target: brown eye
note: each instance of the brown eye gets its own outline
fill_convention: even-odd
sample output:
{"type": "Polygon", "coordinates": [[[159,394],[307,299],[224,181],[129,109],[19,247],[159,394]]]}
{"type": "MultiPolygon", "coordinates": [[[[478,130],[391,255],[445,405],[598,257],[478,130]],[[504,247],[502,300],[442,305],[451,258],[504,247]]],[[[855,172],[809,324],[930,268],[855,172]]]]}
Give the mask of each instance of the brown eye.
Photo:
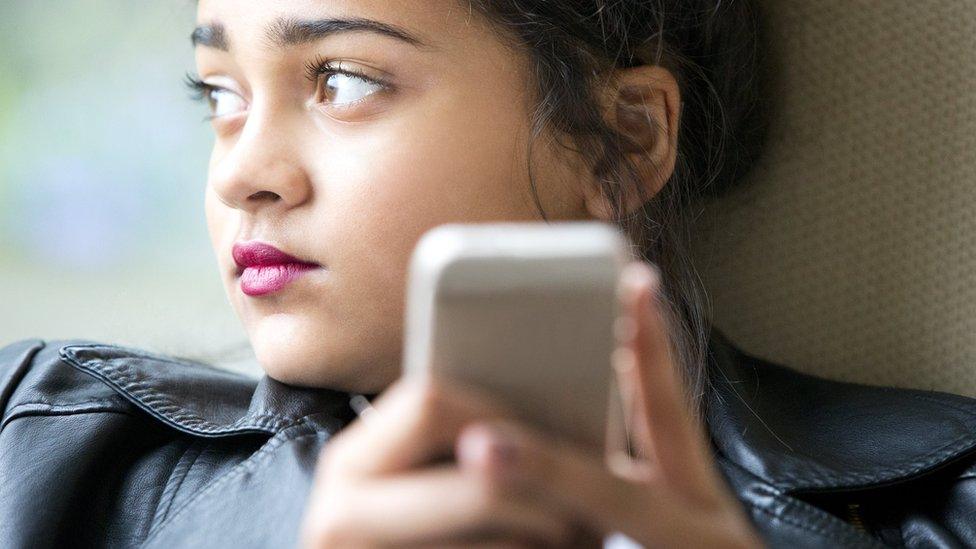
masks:
{"type": "Polygon", "coordinates": [[[214,118],[224,116],[236,114],[247,110],[246,101],[239,95],[226,89],[213,87],[206,96],[211,110],[211,114],[214,118]]]}
{"type": "Polygon", "coordinates": [[[319,87],[319,101],[341,107],[364,100],[368,96],[385,88],[382,84],[362,75],[349,72],[327,71],[321,75],[319,87]]]}
{"type": "Polygon", "coordinates": [[[210,111],[209,119],[243,112],[247,110],[247,101],[239,94],[221,86],[206,82],[188,72],[184,80],[185,84],[191,92],[191,98],[197,101],[206,102],[210,111]]]}

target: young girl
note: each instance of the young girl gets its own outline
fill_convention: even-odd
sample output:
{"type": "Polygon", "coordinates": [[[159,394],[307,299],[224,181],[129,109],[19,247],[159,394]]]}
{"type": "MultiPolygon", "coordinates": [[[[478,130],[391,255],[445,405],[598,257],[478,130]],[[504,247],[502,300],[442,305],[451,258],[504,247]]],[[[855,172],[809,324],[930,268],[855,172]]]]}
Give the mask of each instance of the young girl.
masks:
{"type": "Polygon", "coordinates": [[[972,448],[976,446],[976,403],[963,397],[877,389],[818,380],[743,354],[710,326],[686,242],[698,199],[732,185],[754,158],[761,136],[756,12],[747,0],[628,1],[434,0],[413,3],[361,0],[200,0],[194,39],[198,73],[189,83],[209,105],[215,140],[206,192],[206,217],[225,288],[267,375],[255,382],[204,365],[91,341],[20,341],[0,351],[0,475],[0,546],[80,545],[241,547],[534,546],[586,547],[618,531],[644,546],[797,546],[948,545],[974,542],[972,448]],[[444,222],[595,220],[619,224],[645,259],[627,267],[623,300],[631,323],[622,325],[614,364],[631,403],[637,458],[609,462],[518,422],[492,397],[444,381],[422,384],[399,380],[405,278],[408,257],[421,233],[444,222]],[[353,405],[363,395],[373,402],[369,414],[357,420],[353,405]]]}

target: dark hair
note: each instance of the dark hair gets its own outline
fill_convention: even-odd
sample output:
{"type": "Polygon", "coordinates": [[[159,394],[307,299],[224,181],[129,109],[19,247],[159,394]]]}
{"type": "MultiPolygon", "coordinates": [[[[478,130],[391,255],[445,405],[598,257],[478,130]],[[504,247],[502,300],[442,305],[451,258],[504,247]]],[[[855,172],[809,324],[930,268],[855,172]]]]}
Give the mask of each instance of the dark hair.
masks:
{"type": "MultiPolygon", "coordinates": [[[[593,165],[613,206],[615,221],[632,239],[641,257],[657,265],[661,272],[663,305],[671,318],[673,352],[682,366],[691,405],[701,413],[709,381],[705,367],[712,308],[691,257],[691,233],[701,200],[722,195],[733,187],[758,156],[767,129],[760,105],[762,83],[759,12],[752,0],[466,0],[468,5],[487,19],[502,39],[519,51],[528,53],[535,82],[535,103],[529,147],[545,131],[572,139],[574,148],[593,165]],[[629,216],[620,216],[621,192],[641,192],[637,172],[624,153],[634,145],[603,120],[596,94],[612,68],[652,63],[669,69],[679,81],[682,103],[676,166],[667,184],[639,210],[629,216]]],[[[529,175],[537,207],[546,220],[529,165],[529,175]]]]}
{"type": "MultiPolygon", "coordinates": [[[[691,232],[701,199],[722,195],[739,179],[758,155],[765,133],[765,122],[757,105],[760,98],[760,45],[758,10],[751,1],[737,0],[468,0],[470,7],[487,18],[505,41],[528,55],[535,81],[531,147],[534,139],[548,130],[555,138],[568,137],[582,156],[590,162],[613,206],[614,221],[631,237],[641,256],[661,269],[663,305],[671,318],[673,351],[683,368],[691,404],[700,412],[709,384],[705,365],[711,315],[710,304],[691,257],[691,232]],[[621,193],[642,192],[636,169],[624,154],[634,145],[604,120],[597,94],[613,68],[652,63],[669,69],[679,82],[682,100],[676,167],[666,186],[631,215],[621,215],[621,193]]],[[[547,217],[541,205],[529,165],[532,191],[543,219],[547,217]]]]}

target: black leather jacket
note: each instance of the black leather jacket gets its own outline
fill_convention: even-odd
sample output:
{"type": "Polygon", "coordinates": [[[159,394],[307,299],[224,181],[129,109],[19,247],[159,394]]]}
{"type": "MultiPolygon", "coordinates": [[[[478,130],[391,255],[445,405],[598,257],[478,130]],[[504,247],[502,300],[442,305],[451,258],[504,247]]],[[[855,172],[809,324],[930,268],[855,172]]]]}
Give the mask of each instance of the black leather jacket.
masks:
{"type": "MultiPolygon", "coordinates": [[[[318,452],[331,436],[355,418],[346,392],[288,387],[265,376],[258,381],[189,361],[84,340],[21,340],[0,350],[0,547],[294,547],[318,452]]],[[[719,467],[770,547],[943,547],[976,546],[976,400],[942,393],[870,387],[822,380],[747,355],[736,349],[719,331],[712,331],[711,366],[716,389],[706,405],[719,467]]]]}

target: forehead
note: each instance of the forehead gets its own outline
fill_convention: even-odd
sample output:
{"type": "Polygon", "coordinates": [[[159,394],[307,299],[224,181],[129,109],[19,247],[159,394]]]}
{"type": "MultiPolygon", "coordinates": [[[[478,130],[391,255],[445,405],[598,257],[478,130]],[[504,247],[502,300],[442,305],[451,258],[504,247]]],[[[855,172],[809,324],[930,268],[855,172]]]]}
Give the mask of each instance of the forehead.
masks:
{"type": "Polygon", "coordinates": [[[467,0],[214,0],[199,0],[197,12],[197,25],[221,25],[224,36],[220,37],[232,47],[234,42],[242,43],[261,39],[266,45],[272,45],[274,41],[269,39],[274,28],[279,27],[283,21],[313,21],[329,19],[358,19],[374,21],[407,31],[427,45],[438,47],[467,38],[473,33],[484,31],[484,23],[471,9],[467,0]]]}

